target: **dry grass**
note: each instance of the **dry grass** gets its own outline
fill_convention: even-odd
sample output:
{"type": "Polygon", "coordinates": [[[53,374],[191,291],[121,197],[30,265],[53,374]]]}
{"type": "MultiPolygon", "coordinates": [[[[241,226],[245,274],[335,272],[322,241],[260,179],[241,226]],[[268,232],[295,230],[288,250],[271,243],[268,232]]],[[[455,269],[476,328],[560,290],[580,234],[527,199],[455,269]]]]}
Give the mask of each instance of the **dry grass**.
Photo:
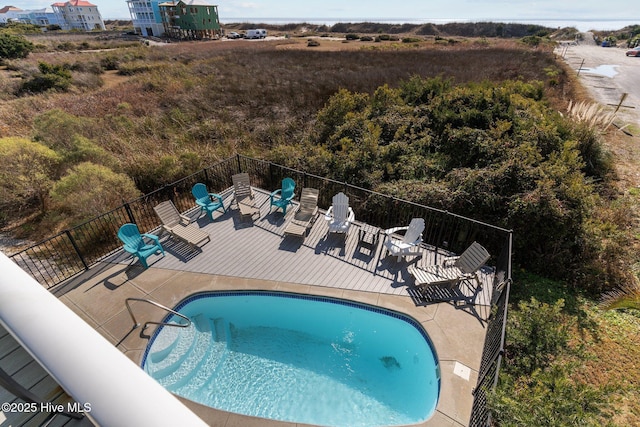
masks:
{"type": "Polygon", "coordinates": [[[14,67],[19,70],[35,70],[40,61],[56,64],[99,64],[106,60],[114,60],[128,75],[112,72],[99,74],[102,86],[89,87],[91,79],[83,75],[83,85],[68,93],[52,93],[0,101],[0,122],[12,125],[0,128],[0,136],[34,137],[34,119],[46,111],[57,109],[84,120],[83,135],[114,155],[122,169],[144,185],[141,191],[150,191],[190,170],[160,173],[164,158],[197,155],[201,167],[237,151],[259,156],[277,145],[304,140],[318,110],[342,87],[355,92],[371,93],[384,84],[394,87],[413,76],[430,77],[441,76],[456,83],[491,81],[498,82],[509,79],[550,81],[549,70],[555,70],[554,85],[547,84],[550,101],[564,109],[573,92],[567,76],[550,50],[529,47],[511,40],[467,39],[457,43],[442,42],[432,37],[423,37],[424,41],[417,43],[343,41],[320,38],[322,50],[306,47],[306,39],[283,39],[271,41],[233,40],[163,44],[159,46],[122,48],[116,51],[92,51],[59,53],[41,52],[33,54],[14,67]],[[158,170],[156,176],[143,176],[140,163],[158,170]]]}
{"type": "Polygon", "coordinates": [[[588,355],[577,375],[577,379],[594,385],[604,387],[608,386],[614,388],[613,399],[615,409],[612,420],[603,420],[603,423],[610,421],[616,426],[640,426],[640,362],[640,336],[638,332],[640,325],[640,318],[636,312],[602,311],[591,304],[586,304],[586,310],[589,314],[590,320],[594,322],[596,333],[592,336],[583,336],[583,344],[588,355]]]}
{"type": "Polygon", "coordinates": [[[602,106],[597,103],[591,103],[584,101],[575,103],[571,101],[567,108],[568,113],[573,119],[587,124],[587,125],[603,132],[607,130],[612,124],[616,117],[615,113],[607,110],[602,106]]]}

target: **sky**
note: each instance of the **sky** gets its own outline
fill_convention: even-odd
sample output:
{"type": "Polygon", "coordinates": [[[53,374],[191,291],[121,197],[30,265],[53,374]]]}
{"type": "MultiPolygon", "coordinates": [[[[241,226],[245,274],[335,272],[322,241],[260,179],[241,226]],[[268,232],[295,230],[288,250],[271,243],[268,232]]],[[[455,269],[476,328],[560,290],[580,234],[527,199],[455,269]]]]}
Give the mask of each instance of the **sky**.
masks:
{"type": "MultiPolygon", "coordinates": [[[[543,0],[530,1],[524,0],[448,0],[444,1],[412,0],[350,0],[328,0],[318,1],[282,0],[275,1],[259,0],[212,0],[211,4],[217,5],[221,23],[245,21],[280,18],[289,22],[327,20],[329,24],[338,21],[362,22],[366,20],[375,21],[388,20],[410,22],[421,20],[439,23],[438,21],[484,21],[515,22],[519,20],[556,20],[563,21],[584,20],[596,22],[608,20],[634,20],[640,24],[640,12],[628,13],[638,8],[629,8],[629,0],[543,0]]],[[[88,0],[99,7],[103,19],[130,19],[126,0],[88,0]]],[[[50,6],[55,0],[5,0],[0,6],[10,5],[24,9],[38,9],[50,6]]],[[[619,29],[617,28],[597,28],[593,29],[619,29]]]]}

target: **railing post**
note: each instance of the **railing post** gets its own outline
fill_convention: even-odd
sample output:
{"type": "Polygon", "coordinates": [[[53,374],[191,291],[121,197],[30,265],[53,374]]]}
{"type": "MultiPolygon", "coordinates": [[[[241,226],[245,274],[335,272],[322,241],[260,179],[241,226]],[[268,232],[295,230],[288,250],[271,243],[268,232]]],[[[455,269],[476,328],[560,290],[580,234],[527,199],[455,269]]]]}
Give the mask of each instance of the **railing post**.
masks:
{"type": "Polygon", "coordinates": [[[71,234],[68,228],[65,232],[75,251],[82,263],[86,271],[90,268],[89,267],[74,239],[71,234]]]}
{"type": "Polygon", "coordinates": [[[241,166],[240,155],[238,152],[236,155],[237,167],[238,173],[242,173],[243,172],[241,166]]]}
{"type": "Polygon", "coordinates": [[[274,182],[273,175],[273,163],[271,162],[269,162],[269,183],[270,187],[273,187],[273,180],[274,182]]]}
{"type": "Polygon", "coordinates": [[[135,218],[133,212],[130,207],[129,203],[123,200],[124,204],[125,211],[126,211],[130,221],[128,222],[136,224],[135,218]]]}

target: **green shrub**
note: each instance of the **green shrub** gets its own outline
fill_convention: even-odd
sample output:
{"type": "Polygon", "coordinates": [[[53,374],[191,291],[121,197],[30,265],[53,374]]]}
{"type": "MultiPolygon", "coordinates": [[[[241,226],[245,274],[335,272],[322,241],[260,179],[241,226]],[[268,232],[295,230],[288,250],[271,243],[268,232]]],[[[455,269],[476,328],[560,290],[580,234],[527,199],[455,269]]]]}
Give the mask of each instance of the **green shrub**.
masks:
{"type": "Polygon", "coordinates": [[[560,299],[554,304],[541,303],[532,297],[529,302],[521,301],[517,310],[510,310],[507,329],[509,333],[506,349],[505,366],[508,371],[517,373],[521,375],[530,375],[535,371],[549,367],[559,355],[565,351],[569,336],[567,327],[562,312],[564,305],[564,300],[560,299]]]}
{"type": "Polygon", "coordinates": [[[537,36],[526,36],[520,39],[520,41],[527,45],[534,46],[538,46],[540,45],[542,41],[541,37],[537,36]]]}
{"type": "Polygon", "coordinates": [[[144,61],[133,61],[127,63],[118,65],[118,74],[127,76],[137,74],[144,73],[150,71],[154,68],[153,65],[149,64],[144,61]]]}
{"type": "Polygon", "coordinates": [[[38,93],[45,92],[50,90],[55,91],[67,91],[71,85],[71,80],[72,76],[68,64],[60,65],[54,65],[43,62],[39,62],[39,69],[42,75],[37,75],[24,83],[20,89],[20,93],[38,93]]]}
{"type": "Polygon", "coordinates": [[[403,37],[402,39],[402,43],[418,43],[422,41],[422,39],[415,37],[403,37]]]}
{"type": "Polygon", "coordinates": [[[54,202],[54,209],[66,214],[73,223],[77,223],[101,213],[106,212],[122,204],[123,200],[130,200],[141,195],[134,182],[126,175],[116,173],[106,167],[87,162],[74,166],[67,174],[54,184],[51,190],[51,197],[54,202]]]}
{"type": "Polygon", "coordinates": [[[360,41],[372,41],[374,40],[373,37],[369,36],[362,36],[361,38],[360,36],[360,41]]]}
{"type": "Polygon", "coordinates": [[[8,212],[29,205],[32,201],[36,202],[42,212],[46,211],[47,205],[48,192],[53,184],[58,166],[62,159],[54,150],[36,142],[21,138],[9,137],[11,138],[0,138],[0,162],[3,166],[0,170],[0,206],[8,212]]]}
{"type": "Polygon", "coordinates": [[[87,132],[91,132],[94,123],[89,119],[75,116],[59,109],[53,109],[36,116],[33,122],[35,133],[35,140],[43,143],[57,152],[64,154],[75,150],[75,138],[79,135],[87,136],[87,132]]]}
{"type": "Polygon", "coordinates": [[[361,37],[360,36],[354,33],[349,33],[345,35],[345,39],[348,40],[357,40],[361,37]]]}
{"type": "Polygon", "coordinates": [[[3,61],[7,59],[11,59],[26,58],[30,52],[34,50],[34,45],[25,38],[23,36],[0,32],[0,61],[3,61]]]}
{"type": "Polygon", "coordinates": [[[33,77],[33,78],[23,83],[19,90],[19,94],[32,94],[44,92],[51,90],[54,91],[67,91],[71,84],[70,79],[54,74],[44,74],[42,75],[33,77]]]}
{"type": "MultiPolygon", "coordinates": [[[[589,276],[589,271],[603,272],[601,257],[605,254],[615,254],[623,239],[612,240],[610,248],[597,248],[592,240],[594,211],[599,203],[599,196],[591,183],[595,180],[606,180],[611,169],[607,155],[602,152],[602,141],[546,106],[543,100],[544,86],[542,82],[507,81],[499,85],[487,83],[454,86],[449,80],[413,77],[394,88],[382,85],[370,96],[342,91],[333,96],[317,116],[310,141],[334,154],[331,178],[371,188],[416,202],[463,214],[472,207],[474,218],[514,229],[514,233],[528,236],[525,240],[515,242],[515,263],[552,277],[568,279],[586,289],[600,290],[602,275],[589,276]],[[354,166],[352,156],[360,158],[359,168],[354,166]],[[414,185],[407,184],[410,179],[424,180],[414,185]]],[[[606,277],[610,287],[615,276],[609,268],[606,277]]]]}
{"type": "Polygon", "coordinates": [[[107,55],[109,56],[102,57],[100,60],[100,66],[105,70],[117,70],[119,65],[119,59],[117,56],[113,55],[107,55]]]}

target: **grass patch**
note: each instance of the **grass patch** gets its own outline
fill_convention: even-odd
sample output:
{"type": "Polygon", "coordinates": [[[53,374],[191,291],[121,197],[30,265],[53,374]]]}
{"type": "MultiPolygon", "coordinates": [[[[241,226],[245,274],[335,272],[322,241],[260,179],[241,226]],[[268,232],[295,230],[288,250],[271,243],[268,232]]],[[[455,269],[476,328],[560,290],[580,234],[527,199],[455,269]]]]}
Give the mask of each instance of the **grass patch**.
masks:
{"type": "MultiPolygon", "coordinates": [[[[501,380],[494,405],[505,418],[501,425],[533,425],[519,422],[534,413],[538,422],[552,415],[543,425],[635,426],[640,424],[640,355],[640,310],[602,310],[596,302],[585,296],[578,294],[567,284],[542,278],[523,271],[516,271],[511,296],[510,319],[524,315],[521,306],[532,299],[549,306],[563,302],[553,325],[539,324],[541,334],[549,335],[548,328],[556,327],[567,332],[566,347],[546,357],[550,365],[531,374],[523,375],[509,370],[508,365],[516,363],[522,355],[507,352],[505,363],[507,367],[501,375],[501,380]],[[571,392],[564,397],[574,402],[586,399],[580,408],[566,406],[557,398],[567,392],[571,392]],[[590,406],[590,400],[597,400],[601,405],[590,406]],[[521,405],[524,400],[534,408],[521,405]],[[548,391],[551,386],[555,387],[552,394],[548,391]],[[576,425],[572,420],[582,420],[576,425]]],[[[513,328],[509,337],[507,341],[513,343],[513,328]]],[[[526,317],[536,317],[530,313],[526,317]]],[[[550,315],[543,316],[548,320],[550,315]]]]}

